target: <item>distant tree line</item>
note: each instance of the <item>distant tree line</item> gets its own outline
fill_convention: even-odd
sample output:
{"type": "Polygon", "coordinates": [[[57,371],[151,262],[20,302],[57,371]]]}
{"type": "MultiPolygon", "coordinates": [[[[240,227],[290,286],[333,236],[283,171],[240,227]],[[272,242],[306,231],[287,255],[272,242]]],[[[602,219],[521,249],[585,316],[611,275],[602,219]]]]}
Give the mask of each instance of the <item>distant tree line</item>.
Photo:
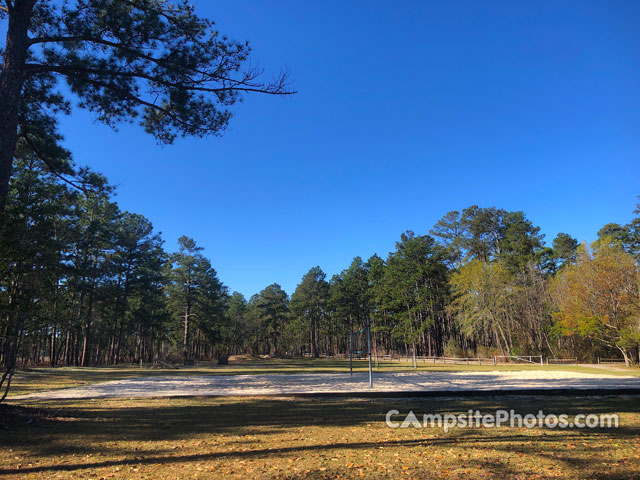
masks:
{"type": "Polygon", "coordinates": [[[29,151],[17,158],[1,227],[0,255],[0,357],[4,366],[5,387],[11,372],[18,365],[112,365],[124,362],[186,362],[244,354],[280,356],[317,356],[347,353],[350,334],[371,326],[373,349],[377,354],[427,355],[432,356],[544,355],[585,360],[619,355],[628,362],[638,362],[640,353],[640,207],[628,225],[606,224],[593,245],[581,245],[569,235],[561,232],[547,247],[539,230],[523,213],[475,206],[446,214],[426,236],[405,231],[386,258],[374,255],[365,261],[357,256],[346,269],[330,278],[317,266],[309,270],[290,296],[275,282],[247,300],[240,293],[230,293],[194,240],[183,235],[177,252],[166,253],[161,239],[145,216],[121,210],[113,199],[114,191],[105,178],[84,168],[73,172],[84,188],[73,187],[29,151]]]}

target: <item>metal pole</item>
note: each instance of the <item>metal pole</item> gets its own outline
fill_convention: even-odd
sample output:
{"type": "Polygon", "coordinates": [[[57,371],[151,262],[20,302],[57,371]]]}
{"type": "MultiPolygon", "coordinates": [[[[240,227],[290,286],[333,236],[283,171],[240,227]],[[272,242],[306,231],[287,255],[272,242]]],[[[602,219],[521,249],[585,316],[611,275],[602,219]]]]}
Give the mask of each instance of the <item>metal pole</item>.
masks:
{"type": "Polygon", "coordinates": [[[349,339],[350,347],[350,374],[353,375],[353,366],[352,362],[353,352],[353,332],[350,332],[349,339]]]}
{"type": "Polygon", "coordinates": [[[372,359],[371,342],[371,338],[370,321],[368,321],[367,326],[367,338],[368,342],[369,364],[369,387],[371,388],[373,387],[372,376],[372,359]]]}

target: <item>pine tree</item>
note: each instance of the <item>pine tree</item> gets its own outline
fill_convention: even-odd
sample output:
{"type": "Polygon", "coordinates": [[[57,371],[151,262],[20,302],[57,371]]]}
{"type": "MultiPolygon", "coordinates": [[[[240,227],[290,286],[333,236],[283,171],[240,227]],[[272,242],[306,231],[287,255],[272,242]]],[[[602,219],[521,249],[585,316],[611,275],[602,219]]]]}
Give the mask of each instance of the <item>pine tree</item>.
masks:
{"type": "MultiPolygon", "coordinates": [[[[198,17],[188,2],[169,3],[163,0],[79,0],[61,3],[51,0],[6,0],[0,8],[0,21],[7,21],[6,39],[2,49],[3,61],[0,73],[0,212],[4,209],[16,146],[22,138],[36,156],[41,154],[41,146],[32,141],[33,131],[46,132],[46,144],[59,148],[55,130],[58,114],[69,113],[69,100],[56,90],[58,80],[64,80],[81,106],[96,114],[98,120],[110,126],[123,122],[137,121],[145,131],[165,143],[170,143],[179,135],[197,136],[218,135],[224,131],[232,115],[227,108],[239,101],[244,93],[253,92],[281,95],[292,93],[287,87],[287,74],[281,74],[271,83],[260,82],[261,71],[249,65],[249,43],[233,41],[215,31],[213,22],[198,17]]],[[[41,160],[51,160],[46,154],[41,160]]]]}
{"type": "Polygon", "coordinates": [[[326,274],[317,266],[312,268],[303,276],[302,280],[291,297],[290,304],[290,308],[292,315],[300,319],[306,320],[309,342],[309,350],[312,356],[318,357],[320,353],[319,348],[321,325],[326,317],[329,292],[329,285],[326,281],[326,274]]]}
{"type": "Polygon", "coordinates": [[[216,272],[211,266],[210,261],[201,254],[202,248],[198,246],[194,240],[185,236],[178,238],[179,251],[171,255],[169,259],[168,284],[167,290],[169,307],[174,317],[179,318],[182,324],[182,353],[185,364],[192,362],[194,352],[199,358],[201,334],[213,339],[219,333],[218,329],[222,321],[223,308],[226,298],[226,289],[219,280],[216,272]],[[193,325],[197,329],[194,334],[193,325]]]}

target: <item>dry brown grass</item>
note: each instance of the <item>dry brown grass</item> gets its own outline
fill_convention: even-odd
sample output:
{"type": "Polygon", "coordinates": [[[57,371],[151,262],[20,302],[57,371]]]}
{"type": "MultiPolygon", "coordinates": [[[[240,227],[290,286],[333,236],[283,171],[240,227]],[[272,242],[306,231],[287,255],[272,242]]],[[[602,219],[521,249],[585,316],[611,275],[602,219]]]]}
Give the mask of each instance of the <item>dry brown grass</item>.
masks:
{"type": "Polygon", "coordinates": [[[621,479],[640,478],[640,401],[638,397],[571,398],[567,397],[515,397],[486,399],[361,400],[226,398],[152,399],[128,399],[33,403],[39,410],[13,411],[13,420],[0,432],[0,478],[40,479],[67,478],[163,478],[265,479],[324,478],[420,478],[521,479],[582,478],[621,479]],[[492,429],[454,429],[448,433],[435,429],[389,429],[383,416],[391,408],[419,413],[461,413],[473,408],[489,413],[499,408],[514,409],[519,413],[536,413],[541,409],[547,413],[620,413],[620,427],[616,429],[562,430],[506,428],[492,429]]]}

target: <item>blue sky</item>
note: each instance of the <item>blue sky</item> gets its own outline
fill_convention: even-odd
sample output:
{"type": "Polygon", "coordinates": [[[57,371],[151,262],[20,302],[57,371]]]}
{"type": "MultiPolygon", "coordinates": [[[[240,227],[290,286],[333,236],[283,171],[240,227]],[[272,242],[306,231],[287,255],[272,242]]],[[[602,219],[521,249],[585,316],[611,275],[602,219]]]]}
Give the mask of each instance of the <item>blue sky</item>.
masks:
{"type": "Polygon", "coordinates": [[[62,121],[62,130],[77,162],[105,173],[117,186],[120,207],[146,215],[163,234],[168,251],[175,250],[177,238],[184,233],[200,243],[226,285],[249,296],[275,281],[291,293],[307,269],[319,264],[330,276],[346,267],[354,256],[386,255],[404,230],[425,233],[448,211],[475,204],[523,211],[551,239],[562,230],[582,240],[592,240],[603,223],[629,221],[640,191],[640,49],[640,1],[505,1],[301,2],[293,1],[195,0],[197,11],[215,20],[219,29],[233,38],[252,41],[254,57],[270,74],[288,66],[299,94],[289,98],[250,96],[235,108],[230,130],[221,138],[178,140],[174,146],[161,147],[136,126],[123,126],[117,133],[94,122],[91,114],[78,110],[62,121]]]}

